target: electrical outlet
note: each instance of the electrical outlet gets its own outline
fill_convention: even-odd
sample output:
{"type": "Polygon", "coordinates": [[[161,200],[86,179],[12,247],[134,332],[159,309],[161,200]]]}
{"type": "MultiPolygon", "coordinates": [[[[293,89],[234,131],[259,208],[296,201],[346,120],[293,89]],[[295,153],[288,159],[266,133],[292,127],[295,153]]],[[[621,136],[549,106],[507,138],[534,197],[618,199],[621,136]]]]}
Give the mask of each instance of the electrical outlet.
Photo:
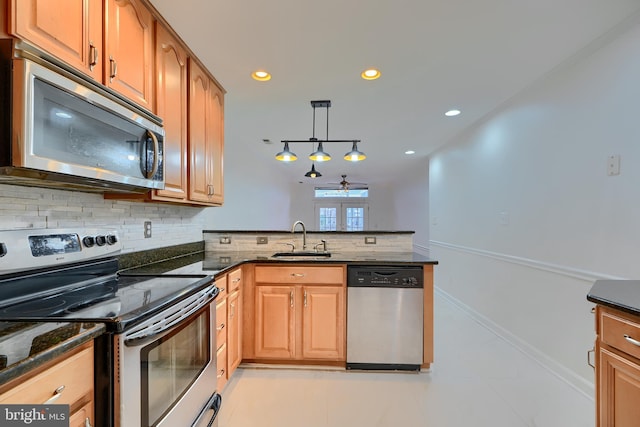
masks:
{"type": "Polygon", "coordinates": [[[144,238],[151,238],[152,236],[152,222],[150,221],[145,221],[144,224],[144,238]]]}
{"type": "Polygon", "coordinates": [[[231,242],[231,237],[229,236],[221,236],[219,240],[219,243],[222,244],[230,244],[231,242]]]}
{"type": "Polygon", "coordinates": [[[367,236],[366,238],[365,236],[365,244],[376,244],[376,237],[371,236],[367,236]]]}
{"type": "Polygon", "coordinates": [[[615,176],[620,174],[620,155],[611,155],[608,157],[607,164],[607,172],[609,176],[615,176]]]}
{"type": "Polygon", "coordinates": [[[264,236],[259,236],[256,238],[257,244],[267,244],[268,242],[268,237],[264,236]]]}

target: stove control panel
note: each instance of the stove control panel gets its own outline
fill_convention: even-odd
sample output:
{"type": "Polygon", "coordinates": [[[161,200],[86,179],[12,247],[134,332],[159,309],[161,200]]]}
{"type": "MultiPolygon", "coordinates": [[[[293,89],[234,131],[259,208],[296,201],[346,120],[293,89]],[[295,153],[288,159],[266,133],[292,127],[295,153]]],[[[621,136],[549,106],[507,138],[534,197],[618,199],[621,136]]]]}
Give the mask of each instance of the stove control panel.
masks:
{"type": "Polygon", "coordinates": [[[121,251],[122,246],[116,230],[106,229],[86,229],[82,230],[62,229],[26,229],[20,230],[0,231],[0,245],[2,249],[0,259],[0,274],[10,273],[23,270],[60,265],[71,262],[78,262],[103,257],[115,255],[121,251]]]}

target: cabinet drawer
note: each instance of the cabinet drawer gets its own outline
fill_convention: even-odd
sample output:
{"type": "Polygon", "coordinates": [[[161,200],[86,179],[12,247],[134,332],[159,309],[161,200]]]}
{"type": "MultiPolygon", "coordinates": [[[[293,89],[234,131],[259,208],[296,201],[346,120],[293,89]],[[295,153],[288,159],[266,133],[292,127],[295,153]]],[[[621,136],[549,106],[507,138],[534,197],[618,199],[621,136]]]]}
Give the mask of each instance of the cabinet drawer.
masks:
{"type": "Polygon", "coordinates": [[[227,329],[227,302],[225,297],[221,301],[218,297],[216,307],[216,348],[219,349],[222,345],[226,343],[227,329]]]}
{"type": "Polygon", "coordinates": [[[240,269],[236,269],[228,274],[227,278],[228,282],[228,292],[230,293],[239,288],[241,283],[242,275],[242,270],[240,269]]]}
{"type": "Polygon", "coordinates": [[[631,320],[606,311],[602,311],[601,318],[601,340],[605,343],[634,357],[640,359],[640,323],[631,320]]]}
{"type": "Polygon", "coordinates": [[[289,267],[275,266],[256,266],[255,271],[255,283],[282,284],[325,284],[342,285],[344,282],[344,270],[342,266],[310,266],[293,266],[289,267]]]}
{"type": "Polygon", "coordinates": [[[93,347],[91,346],[71,356],[63,355],[60,362],[0,395],[0,404],[42,404],[56,395],[55,391],[63,386],[63,391],[58,395],[61,397],[50,403],[61,404],[73,404],[89,393],[93,395],[93,347]]]}
{"type": "Polygon", "coordinates": [[[215,280],[215,284],[216,286],[220,291],[217,297],[217,301],[221,301],[222,299],[226,298],[227,294],[227,275],[222,276],[222,277],[215,280]]]}

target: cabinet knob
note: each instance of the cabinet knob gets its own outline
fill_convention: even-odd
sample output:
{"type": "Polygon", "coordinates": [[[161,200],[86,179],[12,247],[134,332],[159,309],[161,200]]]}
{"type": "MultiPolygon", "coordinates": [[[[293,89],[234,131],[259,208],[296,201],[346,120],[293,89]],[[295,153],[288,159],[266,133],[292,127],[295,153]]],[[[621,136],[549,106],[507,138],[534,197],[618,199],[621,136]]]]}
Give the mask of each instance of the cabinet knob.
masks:
{"type": "Polygon", "coordinates": [[[223,323],[215,329],[219,330],[217,331],[221,331],[225,328],[225,324],[223,323]]]}
{"type": "Polygon", "coordinates": [[[87,417],[85,420],[84,426],[87,427],[92,427],[90,419],[87,417]]]}
{"type": "Polygon", "coordinates": [[[223,368],[217,376],[218,379],[222,378],[225,374],[225,370],[223,368]]]}

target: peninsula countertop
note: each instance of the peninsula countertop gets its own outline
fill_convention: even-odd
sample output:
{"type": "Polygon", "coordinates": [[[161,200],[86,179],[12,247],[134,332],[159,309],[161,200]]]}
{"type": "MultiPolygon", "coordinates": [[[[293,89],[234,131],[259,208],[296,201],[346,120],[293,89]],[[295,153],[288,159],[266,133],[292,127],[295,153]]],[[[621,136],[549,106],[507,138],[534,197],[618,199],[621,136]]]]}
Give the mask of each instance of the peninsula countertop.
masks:
{"type": "Polygon", "coordinates": [[[597,280],[592,287],[587,296],[589,301],[626,312],[635,315],[640,315],[640,280],[597,280]]]}
{"type": "MultiPolygon", "coordinates": [[[[273,252],[239,251],[233,251],[207,252],[203,251],[194,253],[188,255],[137,267],[127,270],[127,274],[136,274],[151,275],[179,271],[197,263],[201,263],[201,270],[215,276],[244,263],[283,263],[348,264],[371,265],[412,265],[439,264],[437,261],[415,252],[363,252],[359,251],[347,252],[332,252],[328,258],[318,253],[318,257],[293,257],[275,258],[273,252]]],[[[185,269],[184,273],[189,273],[185,269]]]]}

